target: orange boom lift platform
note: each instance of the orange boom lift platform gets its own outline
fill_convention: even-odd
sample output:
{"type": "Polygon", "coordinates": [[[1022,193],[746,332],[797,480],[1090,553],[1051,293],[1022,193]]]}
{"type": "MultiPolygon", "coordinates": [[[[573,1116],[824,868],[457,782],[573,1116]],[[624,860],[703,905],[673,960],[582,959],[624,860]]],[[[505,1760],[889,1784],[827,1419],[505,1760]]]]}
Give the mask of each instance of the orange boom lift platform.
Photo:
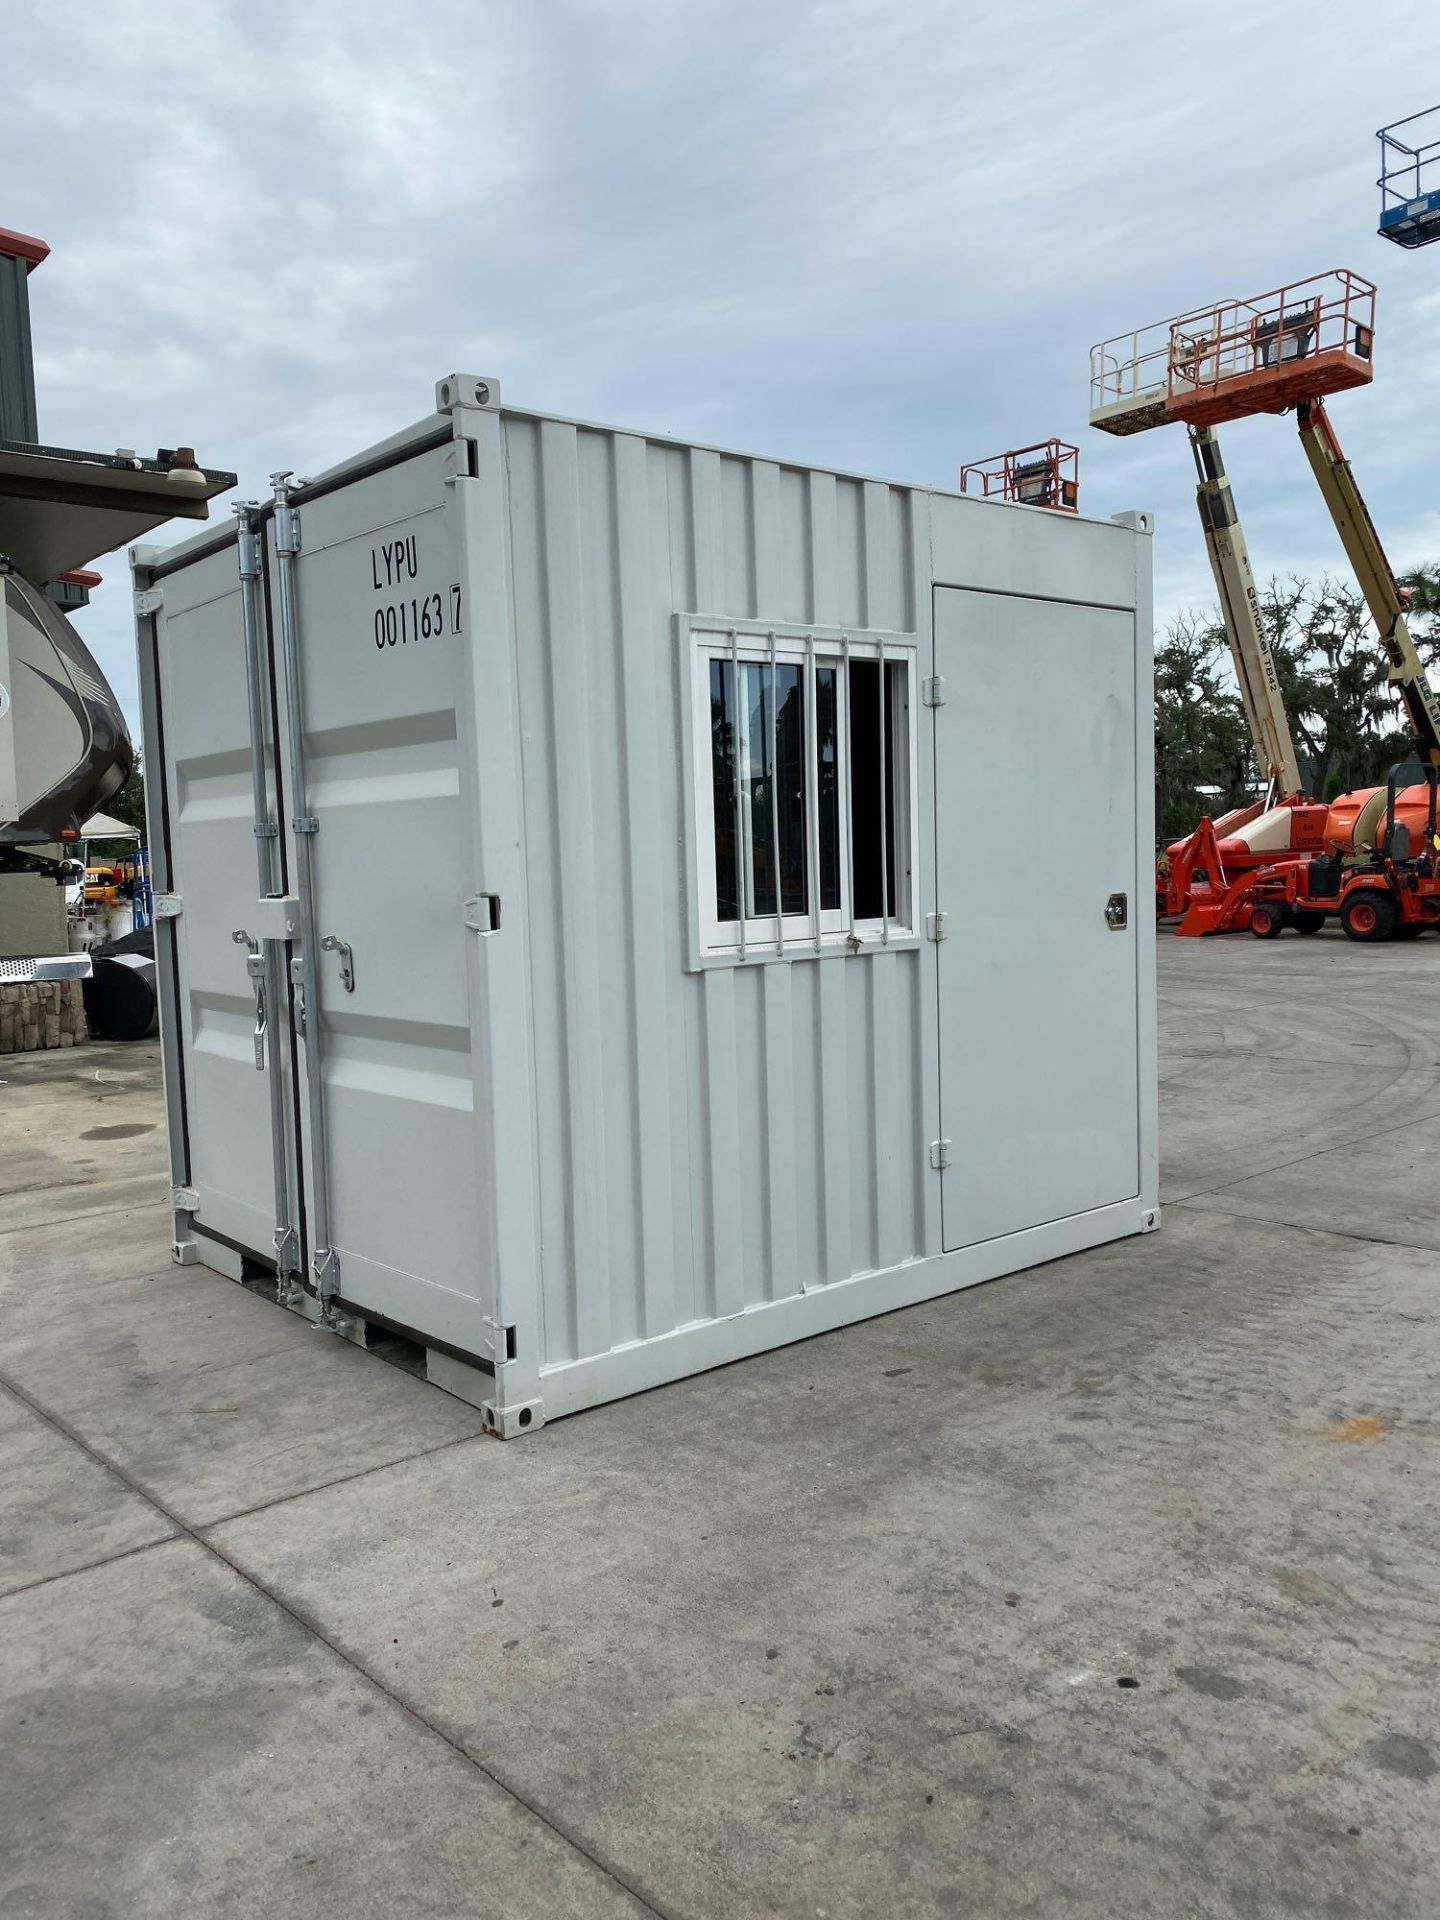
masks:
{"type": "Polygon", "coordinates": [[[1078,447],[1055,438],[964,465],[959,473],[961,493],[977,492],[983,497],[1070,512],[1078,512],[1078,447]]]}

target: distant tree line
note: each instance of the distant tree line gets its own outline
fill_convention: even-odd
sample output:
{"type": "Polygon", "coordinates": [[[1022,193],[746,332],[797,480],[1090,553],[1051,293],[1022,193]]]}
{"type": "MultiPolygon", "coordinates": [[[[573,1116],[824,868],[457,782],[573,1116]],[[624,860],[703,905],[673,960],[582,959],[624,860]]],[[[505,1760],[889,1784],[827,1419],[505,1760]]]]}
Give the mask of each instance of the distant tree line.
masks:
{"type": "MultiPolygon", "coordinates": [[[[1382,784],[1390,767],[1411,751],[1403,710],[1387,681],[1387,662],[1362,598],[1354,586],[1327,576],[1274,578],[1260,596],[1261,618],[1274,655],[1306,791],[1327,800],[1352,787],[1382,784]]],[[[1219,608],[1176,615],[1156,649],[1155,728],[1158,831],[1168,839],[1189,832],[1202,814],[1216,815],[1255,796],[1260,777],[1234,677],[1219,608]]],[[[1440,565],[1429,565],[1401,578],[1412,597],[1406,618],[1426,665],[1440,660],[1440,565]]]]}

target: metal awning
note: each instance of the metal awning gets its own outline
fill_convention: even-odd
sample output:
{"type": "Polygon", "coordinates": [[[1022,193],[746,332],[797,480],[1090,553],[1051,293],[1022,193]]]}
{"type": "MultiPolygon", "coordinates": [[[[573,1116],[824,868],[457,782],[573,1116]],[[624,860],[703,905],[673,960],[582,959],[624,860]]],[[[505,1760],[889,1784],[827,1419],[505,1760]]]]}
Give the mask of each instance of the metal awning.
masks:
{"type": "Polygon", "coordinates": [[[100,454],[0,440],[0,554],[8,555],[21,575],[39,585],[133,541],[173,518],[205,520],[210,499],[237,486],[235,474],[196,466],[188,449],[146,460],[127,453],[100,454]]]}

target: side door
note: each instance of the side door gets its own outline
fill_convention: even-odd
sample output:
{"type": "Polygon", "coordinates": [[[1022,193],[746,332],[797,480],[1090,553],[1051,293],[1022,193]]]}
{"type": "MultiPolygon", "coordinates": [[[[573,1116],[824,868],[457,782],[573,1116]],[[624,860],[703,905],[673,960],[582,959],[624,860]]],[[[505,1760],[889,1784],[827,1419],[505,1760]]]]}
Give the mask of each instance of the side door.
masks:
{"type": "Polygon", "coordinates": [[[942,1180],[942,1244],[947,1251],[1133,1198],[1140,1183],[1139,1041],[1136,915],[1151,904],[1136,900],[1135,619],[1128,611],[950,588],[935,589],[935,658],[947,694],[935,722],[937,902],[947,919],[938,951],[941,1125],[951,1147],[942,1180]]]}

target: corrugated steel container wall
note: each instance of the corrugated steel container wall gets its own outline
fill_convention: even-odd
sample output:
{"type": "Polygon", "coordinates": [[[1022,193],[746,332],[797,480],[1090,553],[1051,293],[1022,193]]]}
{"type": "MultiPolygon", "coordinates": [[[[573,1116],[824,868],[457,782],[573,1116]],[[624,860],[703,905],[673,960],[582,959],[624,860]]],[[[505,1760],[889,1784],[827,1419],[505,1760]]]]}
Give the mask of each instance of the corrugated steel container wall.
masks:
{"type": "Polygon", "coordinates": [[[1158,1224],[1152,921],[1148,918],[1151,757],[1149,519],[1106,523],[821,471],[504,408],[488,380],[451,375],[435,415],[300,488],[295,528],[296,626],[285,626],[278,500],[257,534],[264,564],[242,591],[235,526],[135,560],[155,871],[176,1254],[233,1274],[274,1253],[279,1215],[303,1250],[286,1303],[358,1339],[368,1317],[425,1342],[429,1377],[481,1404],[501,1432],[1158,1224]],[[728,622],[753,660],[773,625],[796,649],[888,646],[907,694],[909,794],[883,798],[910,869],[903,916],[819,923],[774,949],[716,941],[723,834],[709,815],[703,651],[723,650],[728,622]],[[1040,756],[1064,783],[1087,830],[1049,877],[1043,916],[1008,837],[1039,846],[1053,830],[1046,782],[1022,777],[1040,756]],[[314,1022],[301,1017],[297,901],[301,830],[316,836],[314,1022]],[[251,763],[268,770],[285,897],[256,898],[251,763]],[[289,971],[258,1065],[246,944],[256,935],[289,971]],[[328,1168],[338,1283],[314,1226],[328,1168]],[[246,720],[244,606],[264,712],[246,720]],[[290,737],[290,641],[305,751],[290,737]],[[308,757],[307,819],[291,816],[308,757]]]}
{"type": "Polygon", "coordinates": [[[919,1255],[923,1250],[919,951],[867,954],[855,965],[829,957],[687,971],[681,704],[674,613],[914,632],[927,593],[916,588],[915,542],[928,500],[905,489],[507,413],[505,420],[522,744],[542,1222],[543,1365],[581,1358],[919,1255]]]}

